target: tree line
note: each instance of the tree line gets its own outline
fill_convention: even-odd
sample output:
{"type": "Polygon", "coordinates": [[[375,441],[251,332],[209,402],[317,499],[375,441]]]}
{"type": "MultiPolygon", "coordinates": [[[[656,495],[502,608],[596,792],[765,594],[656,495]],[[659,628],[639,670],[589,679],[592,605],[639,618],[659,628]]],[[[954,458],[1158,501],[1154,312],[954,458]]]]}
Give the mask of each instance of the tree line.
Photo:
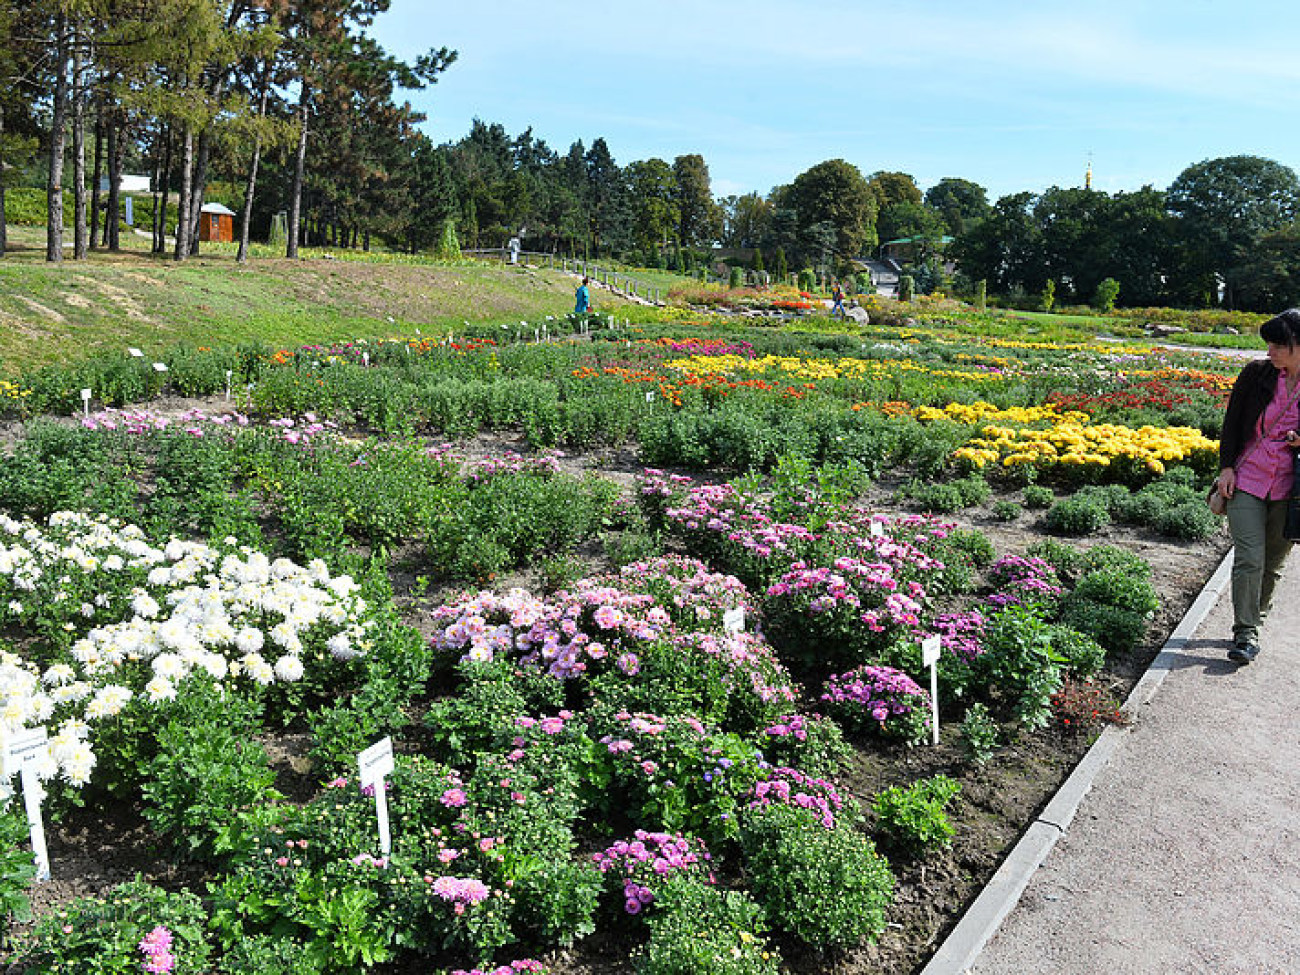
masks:
{"type": "Polygon", "coordinates": [[[197,251],[200,206],[218,196],[239,212],[240,258],[282,213],[287,257],[304,244],[370,248],[372,241],[406,252],[501,246],[517,235],[527,249],[690,269],[722,245],[729,258],[778,272],[814,267],[831,274],[852,274],[887,241],[910,240],[903,257],[918,289],[974,293],[980,281],[991,294],[1028,302],[1050,288],[1061,303],[1087,303],[1118,282],[1120,304],[1267,309],[1300,302],[1300,183],[1289,166],[1246,154],[1189,165],[1168,188],[1112,193],[1075,187],[1011,194],[991,203],[983,186],[953,176],[923,191],[906,172],[863,172],[843,158],[821,162],[769,192],[714,198],[707,161],[697,153],[618,164],[603,137],[556,151],[529,129],[517,135],[478,119],[459,140],[437,145],[417,127],[424,119],[400,94],[431,84],[456,61],[456,51],[435,48],[408,64],[391,56],[365,32],[390,0],[12,0],[0,9],[0,205],[8,181],[45,181],[48,260],[64,258],[63,195],[70,186],[74,259],[95,247],[118,248],[120,204],[118,187],[124,171],[147,172],[155,189],[150,214],[154,250],[182,260],[197,251]]]}

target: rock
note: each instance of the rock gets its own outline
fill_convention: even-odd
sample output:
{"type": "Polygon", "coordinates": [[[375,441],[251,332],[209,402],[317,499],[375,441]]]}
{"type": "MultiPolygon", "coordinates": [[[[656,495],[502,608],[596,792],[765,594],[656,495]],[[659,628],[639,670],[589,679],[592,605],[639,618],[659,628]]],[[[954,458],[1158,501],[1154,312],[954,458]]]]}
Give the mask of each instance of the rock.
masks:
{"type": "Polygon", "coordinates": [[[869,324],[870,319],[866,310],[858,306],[848,308],[846,313],[847,317],[863,325],[869,324]]]}

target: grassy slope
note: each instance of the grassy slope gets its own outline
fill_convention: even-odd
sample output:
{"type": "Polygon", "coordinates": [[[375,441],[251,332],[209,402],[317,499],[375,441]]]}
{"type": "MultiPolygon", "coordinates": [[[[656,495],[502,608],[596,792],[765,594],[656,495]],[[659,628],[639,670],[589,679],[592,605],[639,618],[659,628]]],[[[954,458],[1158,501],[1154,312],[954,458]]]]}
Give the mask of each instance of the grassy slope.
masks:
{"type": "MultiPolygon", "coordinates": [[[[137,249],[118,255],[94,253],[89,261],[45,264],[42,235],[32,228],[11,228],[11,249],[0,264],[0,372],[13,373],[42,364],[75,360],[95,350],[136,346],[157,352],[180,341],[203,346],[255,338],[282,345],[409,334],[418,326],[427,334],[459,329],[466,322],[510,321],[563,315],[572,310],[574,281],[558,271],[511,268],[499,264],[371,263],[313,257],[304,260],[256,259],[241,267],[234,262],[232,248],[206,248],[204,255],[179,265],[137,249]]],[[[611,309],[619,299],[598,293],[597,307],[611,309]]]]}

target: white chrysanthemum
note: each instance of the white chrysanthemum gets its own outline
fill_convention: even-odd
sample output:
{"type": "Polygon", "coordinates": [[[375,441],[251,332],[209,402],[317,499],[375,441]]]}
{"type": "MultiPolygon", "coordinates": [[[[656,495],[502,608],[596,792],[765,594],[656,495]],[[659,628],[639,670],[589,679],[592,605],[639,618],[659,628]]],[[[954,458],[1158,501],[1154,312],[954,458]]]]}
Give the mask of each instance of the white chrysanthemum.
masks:
{"type": "Polygon", "coordinates": [[[301,660],[294,654],[285,654],[278,659],[275,664],[275,673],[277,678],[282,681],[291,683],[299,680],[303,677],[304,670],[301,660]]]}
{"type": "Polygon", "coordinates": [[[275,672],[271,665],[258,653],[252,652],[243,656],[240,660],[241,665],[250,678],[260,685],[268,685],[272,683],[275,677],[275,672]]]}
{"type": "Polygon", "coordinates": [[[145,685],[145,692],[150,703],[155,704],[165,700],[170,700],[176,697],[177,691],[172,680],[158,674],[145,685]]]}
{"type": "Polygon", "coordinates": [[[85,681],[77,681],[72,683],[51,689],[49,693],[50,698],[57,706],[76,702],[85,699],[94,691],[92,685],[85,681]]]}
{"type": "Polygon", "coordinates": [[[166,586],[172,583],[173,579],[172,567],[163,565],[153,568],[148,574],[146,578],[147,582],[153,586],[166,586]]]}
{"type": "Polygon", "coordinates": [[[361,588],[349,575],[341,575],[328,582],[328,588],[337,596],[344,599],[361,588]]]}
{"type": "Polygon", "coordinates": [[[134,598],[131,603],[132,611],[137,615],[146,618],[153,618],[158,614],[160,607],[158,603],[153,597],[146,593],[141,593],[134,598]]]}
{"type": "Polygon", "coordinates": [[[74,680],[76,675],[74,669],[66,663],[56,663],[47,669],[42,679],[47,685],[64,685],[74,680]]]}
{"type": "Polygon", "coordinates": [[[354,646],[348,634],[340,632],[330,637],[326,644],[329,651],[335,658],[342,660],[352,659],[360,655],[360,651],[354,646]]]}
{"type": "Polygon", "coordinates": [[[152,669],[157,676],[173,681],[184,677],[188,672],[188,668],[180,656],[174,653],[163,653],[154,657],[152,661],[152,669]]]}
{"type": "Polygon", "coordinates": [[[82,740],[88,737],[90,732],[90,727],[86,722],[74,717],[69,717],[60,724],[56,738],[63,740],[82,740]]]}
{"type": "Polygon", "coordinates": [[[63,776],[70,784],[77,787],[84,786],[89,780],[96,763],[96,755],[85,741],[76,741],[67,745],[56,758],[63,776]]]}
{"type": "Polygon", "coordinates": [[[102,567],[108,571],[118,571],[122,569],[124,565],[124,561],[120,555],[116,554],[112,554],[103,559],[102,567]]]}
{"type": "Polygon", "coordinates": [[[117,685],[106,685],[100,689],[86,706],[85,717],[89,720],[96,720],[100,718],[113,716],[119,713],[132,697],[132,692],[127,688],[117,685]]]}
{"type": "Polygon", "coordinates": [[[290,650],[295,644],[299,644],[299,639],[295,628],[287,622],[282,622],[274,626],[270,632],[270,638],[276,644],[290,650]]]}
{"type": "Polygon", "coordinates": [[[200,658],[199,665],[216,680],[223,680],[229,672],[229,664],[225,657],[216,653],[206,653],[200,658]]]}
{"type": "Polygon", "coordinates": [[[264,645],[265,638],[261,630],[250,627],[245,627],[238,632],[235,639],[235,644],[238,650],[246,654],[251,654],[261,650],[264,645]]]}
{"type": "Polygon", "coordinates": [[[11,600],[8,604],[8,608],[11,613],[15,615],[21,615],[24,610],[23,604],[17,600],[11,600]]]}

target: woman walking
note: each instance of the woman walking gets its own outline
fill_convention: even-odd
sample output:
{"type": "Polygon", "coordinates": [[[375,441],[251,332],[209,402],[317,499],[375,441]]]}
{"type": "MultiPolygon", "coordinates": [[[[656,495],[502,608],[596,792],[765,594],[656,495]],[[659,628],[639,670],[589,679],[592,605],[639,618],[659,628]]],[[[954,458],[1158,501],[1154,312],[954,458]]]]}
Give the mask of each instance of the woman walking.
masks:
{"type": "Polygon", "coordinates": [[[1267,343],[1267,359],[1251,361],[1241,371],[1234,384],[1225,415],[1220,444],[1221,470],[1216,482],[1219,491],[1227,500],[1227,521],[1235,548],[1231,583],[1234,618],[1230,659],[1239,664],[1250,664],[1260,654],[1259,629],[1270,608],[1275,587],[1293,542],[1283,536],[1293,485],[1294,452],[1300,445],[1300,309],[1292,308],[1263,323],[1259,334],[1267,343]]]}

